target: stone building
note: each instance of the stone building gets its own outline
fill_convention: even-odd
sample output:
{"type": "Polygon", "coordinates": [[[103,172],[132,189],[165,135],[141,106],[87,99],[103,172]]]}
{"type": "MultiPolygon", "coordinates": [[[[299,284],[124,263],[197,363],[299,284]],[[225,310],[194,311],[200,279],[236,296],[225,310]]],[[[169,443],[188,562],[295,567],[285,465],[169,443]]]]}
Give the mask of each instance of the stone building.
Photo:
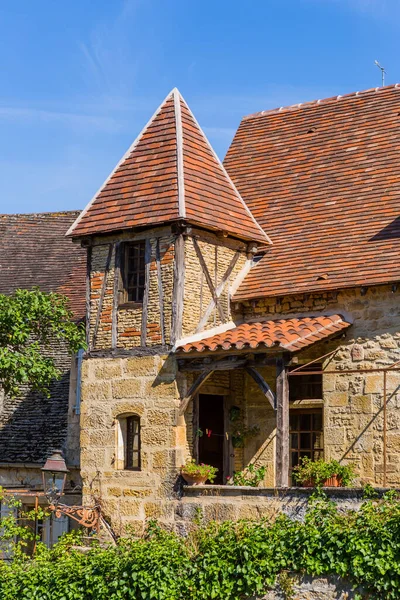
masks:
{"type": "MultiPolygon", "coordinates": [[[[334,458],[355,464],[359,482],[382,486],[400,486],[400,369],[399,253],[400,249],[400,87],[393,86],[261,113],[243,119],[222,166],[189,108],[176,89],[171,92],[96,195],[68,231],[68,236],[87,250],[87,350],[82,368],[81,467],[85,503],[99,498],[116,531],[124,531],[128,525],[140,531],[146,518],[155,516],[169,525],[184,518],[188,498],[178,501],[176,493],[179,468],[190,456],[219,468],[216,483],[224,486],[189,492],[192,507],[198,502],[215,517],[221,497],[242,495],[225,483],[232,473],[252,463],[266,466],[265,487],[285,488],[291,484],[291,470],[302,456],[334,458]]],[[[225,515],[262,514],[255,490],[246,513],[225,506],[225,515]]]]}
{"type": "MultiPolygon", "coordinates": [[[[55,447],[63,449],[70,472],[65,503],[81,502],[79,466],[79,408],[77,402],[78,381],[77,376],[78,358],[71,356],[68,348],[55,339],[51,344],[50,354],[62,372],[62,377],[51,385],[50,398],[26,389],[20,397],[12,398],[3,395],[0,400],[0,486],[22,501],[25,508],[33,507],[36,501],[46,506],[42,488],[41,468],[55,447]]],[[[2,253],[0,287],[0,294],[12,294],[17,288],[30,289],[35,286],[46,292],[58,292],[69,296],[71,309],[77,321],[82,320],[85,314],[85,252],[65,238],[65,231],[80,212],[70,212],[0,216],[0,230],[2,253]]],[[[68,519],[60,518],[44,525],[43,539],[50,543],[69,527],[68,519]]],[[[1,508],[3,514],[9,510],[5,502],[1,508]]]]}

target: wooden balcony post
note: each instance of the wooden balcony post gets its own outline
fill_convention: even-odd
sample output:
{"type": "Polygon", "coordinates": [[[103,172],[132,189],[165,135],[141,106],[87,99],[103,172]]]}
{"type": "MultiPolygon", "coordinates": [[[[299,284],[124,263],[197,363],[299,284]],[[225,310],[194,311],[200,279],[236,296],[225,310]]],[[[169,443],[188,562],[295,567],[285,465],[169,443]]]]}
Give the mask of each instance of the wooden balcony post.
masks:
{"type": "Polygon", "coordinates": [[[275,472],[276,487],[289,487],[289,391],[289,387],[287,371],[287,365],[288,361],[286,356],[283,355],[276,358],[276,449],[275,472]]]}

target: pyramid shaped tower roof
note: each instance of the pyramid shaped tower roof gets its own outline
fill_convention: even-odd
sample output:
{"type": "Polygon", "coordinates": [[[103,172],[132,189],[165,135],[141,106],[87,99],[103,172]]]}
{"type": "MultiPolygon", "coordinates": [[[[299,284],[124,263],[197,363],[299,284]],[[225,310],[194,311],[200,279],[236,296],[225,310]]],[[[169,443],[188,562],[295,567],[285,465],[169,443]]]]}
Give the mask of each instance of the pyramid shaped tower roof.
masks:
{"type": "Polygon", "coordinates": [[[268,236],[258,224],[232,182],[189,108],[177,89],[173,89],[164,101],[100,189],[66,234],[76,237],[106,233],[140,227],[150,227],[180,220],[211,230],[223,231],[241,239],[270,244],[268,236]]]}

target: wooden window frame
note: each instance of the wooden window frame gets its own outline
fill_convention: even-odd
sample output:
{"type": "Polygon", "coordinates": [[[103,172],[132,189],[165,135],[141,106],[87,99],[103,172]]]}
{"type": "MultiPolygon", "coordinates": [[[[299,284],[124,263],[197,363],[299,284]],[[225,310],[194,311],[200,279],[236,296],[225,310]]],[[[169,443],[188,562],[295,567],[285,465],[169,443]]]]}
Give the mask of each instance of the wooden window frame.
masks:
{"type": "Polygon", "coordinates": [[[122,290],[120,291],[118,307],[121,308],[142,307],[145,293],[146,279],[146,240],[136,240],[138,241],[123,242],[120,249],[121,255],[121,278],[122,290]],[[129,267],[129,252],[135,246],[139,248],[139,259],[138,257],[139,267],[135,272],[136,277],[142,276],[143,286],[137,285],[133,287],[137,290],[141,289],[141,293],[136,293],[136,299],[129,298],[129,292],[128,277],[130,276],[129,267]]]}
{"type": "Polygon", "coordinates": [[[125,417],[126,423],[126,435],[124,453],[124,470],[135,471],[141,471],[141,426],[140,417],[137,415],[130,415],[125,417]],[[134,450],[133,446],[135,438],[135,434],[130,428],[130,423],[137,423],[137,428],[138,446],[137,450],[134,450]],[[137,452],[137,466],[133,466],[134,461],[133,458],[137,452]]]}
{"type": "Polygon", "coordinates": [[[308,409],[292,408],[290,410],[290,416],[294,415],[299,416],[308,414],[313,415],[318,413],[321,418],[321,429],[315,429],[312,421],[310,429],[300,429],[300,424],[297,429],[293,429],[291,425],[289,425],[290,447],[290,473],[293,469],[293,453],[298,453],[298,459],[300,459],[300,453],[309,452],[311,455],[311,460],[315,460],[315,454],[316,452],[320,453],[319,459],[324,457],[324,416],[322,408],[310,408],[308,409]],[[312,448],[312,436],[317,433],[322,434],[322,448],[312,448]],[[301,448],[300,439],[300,434],[310,434],[310,448],[301,448]],[[295,448],[292,444],[292,435],[297,433],[298,439],[297,445],[295,448]]]}
{"type": "MultiPolygon", "coordinates": [[[[307,370],[313,371],[322,370],[322,365],[317,363],[318,364],[312,364],[300,371],[302,375],[289,376],[289,402],[296,402],[310,400],[323,400],[323,374],[313,375],[308,375],[307,370]],[[317,389],[317,393],[313,391],[307,395],[307,388],[313,389],[317,389]]],[[[298,368],[298,366],[290,367],[288,371],[298,368]]]]}

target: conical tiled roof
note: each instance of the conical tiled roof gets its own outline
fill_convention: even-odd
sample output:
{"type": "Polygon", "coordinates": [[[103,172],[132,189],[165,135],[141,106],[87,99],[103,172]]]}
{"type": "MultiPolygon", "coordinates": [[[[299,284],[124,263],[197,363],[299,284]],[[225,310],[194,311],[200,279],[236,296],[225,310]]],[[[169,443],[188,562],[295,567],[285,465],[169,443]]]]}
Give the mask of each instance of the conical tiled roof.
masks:
{"type": "Polygon", "coordinates": [[[167,97],[104,184],[68,231],[68,235],[82,236],[140,227],[154,226],[181,219],[208,229],[225,231],[234,236],[247,240],[269,243],[269,238],[255,220],[234,186],[193,115],[176,88],[167,97]]]}

